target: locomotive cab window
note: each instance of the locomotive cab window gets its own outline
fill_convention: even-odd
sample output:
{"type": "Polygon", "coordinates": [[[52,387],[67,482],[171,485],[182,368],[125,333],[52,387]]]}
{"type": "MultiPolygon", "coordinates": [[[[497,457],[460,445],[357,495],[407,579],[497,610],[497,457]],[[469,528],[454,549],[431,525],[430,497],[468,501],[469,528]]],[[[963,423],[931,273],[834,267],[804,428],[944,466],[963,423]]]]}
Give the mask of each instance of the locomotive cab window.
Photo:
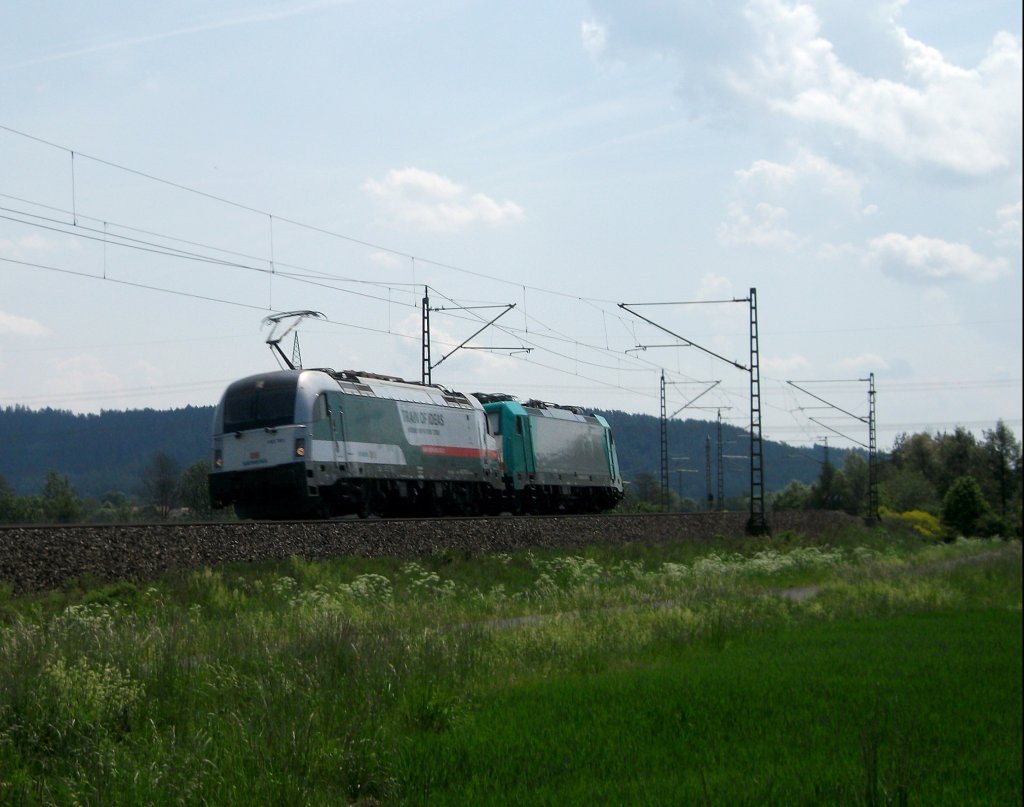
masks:
{"type": "Polygon", "coordinates": [[[320,394],[317,398],[314,404],[313,411],[313,421],[320,421],[329,420],[330,412],[328,406],[326,394],[320,394]]]}
{"type": "Polygon", "coordinates": [[[487,420],[488,432],[492,435],[497,436],[501,435],[501,412],[492,412],[487,414],[487,420]]]}
{"type": "Polygon", "coordinates": [[[294,377],[283,379],[260,379],[254,383],[232,385],[226,392],[224,402],[224,432],[230,432],[285,425],[294,422],[294,412],[297,386],[294,377]]]}

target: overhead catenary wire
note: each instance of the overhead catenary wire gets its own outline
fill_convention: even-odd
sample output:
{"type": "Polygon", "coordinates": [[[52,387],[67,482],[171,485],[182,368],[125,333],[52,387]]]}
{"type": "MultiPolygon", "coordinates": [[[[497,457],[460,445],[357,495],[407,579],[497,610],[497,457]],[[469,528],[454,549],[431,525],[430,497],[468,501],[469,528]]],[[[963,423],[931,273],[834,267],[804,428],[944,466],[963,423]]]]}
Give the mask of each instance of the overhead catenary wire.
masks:
{"type": "MultiPolygon", "coordinates": [[[[496,282],[516,286],[522,288],[525,308],[526,290],[594,303],[616,304],[615,300],[598,297],[587,297],[537,286],[471,269],[451,263],[434,260],[405,251],[294,219],[277,215],[278,221],[334,238],[409,260],[413,266],[413,285],[415,285],[415,261],[496,282]]],[[[0,130],[68,154],[83,159],[187,193],[243,211],[263,216],[274,216],[273,212],[171,180],[110,160],[85,153],[1,123],[0,130]]],[[[981,320],[966,322],[909,324],[905,323],[878,327],[864,327],[826,330],[766,331],[766,335],[831,333],[836,332],[856,332],[943,327],[963,327],[987,324],[1003,324],[1019,320],[981,320]]],[[[683,301],[668,304],[726,303],[737,300],[708,300],[704,301],[683,301]]],[[[78,212],[75,192],[73,192],[73,223],[77,227],[78,212]]]]}
{"type": "MultiPolygon", "coordinates": [[[[259,311],[270,310],[264,306],[208,295],[204,295],[156,286],[117,278],[103,277],[87,272],[0,256],[2,261],[32,269],[48,271],[93,280],[97,280],[140,289],[259,311]]],[[[1004,388],[1019,386],[1021,378],[1009,379],[971,379],[927,382],[896,382],[886,387],[886,393],[934,391],[938,390],[1004,388]]],[[[359,325],[328,319],[329,324],[362,331],[393,336],[409,340],[418,339],[417,335],[359,325]]],[[[592,379],[602,389],[618,389],[624,392],[637,393],[652,400],[657,397],[653,394],[644,395],[642,390],[592,379]]],[[[742,391],[721,386],[718,391],[728,399],[736,401],[742,396],[742,391]]],[[[912,428],[930,424],[929,420],[920,422],[893,425],[887,424],[887,431],[896,428],[912,428]]],[[[657,372],[657,365],[650,363],[649,367],[625,368],[627,372],[657,372]]],[[[774,425],[772,432],[800,432],[802,428],[774,425]]],[[[560,372],[568,372],[561,368],[540,363],[534,358],[529,361],[535,365],[560,372]]],[[[527,333],[511,327],[510,333],[518,335],[527,333]]],[[[595,365],[601,369],[623,370],[605,365],[595,365]]],[[[726,419],[741,422],[744,416],[734,416],[726,419]]],[[[769,404],[770,408],[785,412],[790,410],[769,404]]],[[[571,359],[566,354],[552,353],[560,358],[571,359]]],[[[990,421],[977,421],[983,426],[990,421]]],[[[537,339],[537,331],[533,330],[532,335],[537,339]]],[[[455,342],[442,342],[453,346],[455,342]]]]}
{"type": "MultiPolygon", "coordinates": [[[[106,231],[101,239],[94,228],[83,228],[80,224],[77,230],[68,231],[64,222],[21,211],[12,211],[8,208],[1,209],[44,220],[49,223],[41,225],[11,216],[0,216],[30,226],[38,226],[72,236],[93,240],[102,240],[105,247],[109,244],[150,252],[156,254],[183,258],[189,260],[209,263],[227,267],[252,271],[267,275],[274,275],[275,266],[286,266],[276,262],[271,258],[269,267],[249,264],[240,261],[214,257],[141,239],[118,235],[113,237],[106,231]],[[92,233],[92,235],[83,234],[82,229],[92,233]]],[[[313,285],[384,302],[393,303],[392,299],[358,292],[327,283],[318,283],[312,280],[310,276],[319,276],[342,283],[350,281],[324,273],[315,273],[311,275],[278,271],[276,276],[287,277],[313,285]]],[[[611,352],[610,349],[588,344],[562,333],[562,340],[578,349],[581,345],[597,351],[611,352]]],[[[529,334],[529,320],[542,325],[540,320],[524,313],[525,318],[523,332],[529,334]]],[[[590,361],[582,360],[589,366],[604,369],[620,369],[590,361]]],[[[234,256],[243,257],[259,262],[264,260],[256,256],[233,252],[234,256]]],[[[534,335],[540,338],[556,339],[547,334],[539,333],[534,328],[534,335]]],[[[573,299],[593,305],[593,301],[577,296],[573,299]]],[[[182,240],[171,236],[164,236],[157,234],[159,237],[177,241],[182,240]]],[[[219,252],[228,252],[220,248],[201,245],[219,252]]],[[[273,309],[272,298],[268,298],[267,310],[273,309]]],[[[566,355],[551,351],[555,355],[565,359],[570,359],[566,355]]],[[[546,329],[555,333],[559,332],[545,325],[546,329]]],[[[183,242],[195,246],[199,242],[183,242]]],[[[388,289],[399,284],[388,284],[388,289]]],[[[510,333],[516,329],[510,328],[506,331],[510,333]]],[[[207,295],[206,299],[215,299],[207,295]]],[[[578,363],[578,356],[573,359],[578,363]]],[[[377,281],[376,286],[383,285],[377,281]]],[[[136,284],[142,286],[147,284],[136,284]]]]}
{"type": "MultiPolygon", "coordinates": [[[[607,315],[613,313],[625,333],[635,331],[636,321],[602,307],[615,304],[613,300],[579,295],[522,283],[521,279],[493,275],[448,262],[438,261],[338,231],[275,214],[254,205],[250,205],[69,148],[1,124],[0,130],[67,153],[71,165],[71,205],[69,222],[62,222],[65,236],[84,237],[82,231],[89,230],[92,240],[102,243],[104,252],[121,248],[143,249],[168,258],[198,261],[240,270],[265,272],[273,277],[384,303],[388,306],[396,305],[411,309],[417,306],[400,298],[415,299],[417,263],[521,288],[523,300],[523,329],[508,327],[509,334],[527,334],[534,345],[557,360],[608,372],[638,374],[656,372],[657,364],[643,360],[635,361],[609,345],[607,315]],[[88,172],[78,172],[83,160],[92,162],[266,218],[269,223],[269,258],[233,252],[222,247],[179,239],[93,216],[83,207],[78,179],[88,180],[88,172]],[[280,262],[275,245],[275,227],[278,222],[408,260],[413,274],[412,284],[339,277],[329,271],[280,262]],[[605,345],[574,337],[549,327],[527,309],[527,291],[572,300],[600,311],[605,345]],[[351,284],[380,288],[381,295],[367,294],[343,286],[351,284]],[[593,361],[580,354],[592,350],[615,361],[593,361]],[[553,344],[574,345],[570,352],[552,349],[553,344]],[[84,226],[87,221],[99,222],[100,228],[84,226]],[[177,246],[159,243],[160,239],[176,242],[177,246]],[[132,238],[139,246],[128,247],[132,238]],[[149,236],[149,242],[137,235],[149,236]]],[[[1019,379],[998,380],[909,382],[886,385],[886,393],[995,388],[1020,385],[1019,379]]],[[[110,283],[261,311],[272,310],[273,296],[264,307],[212,294],[203,294],[115,277],[105,278],[110,283]]],[[[65,267],[49,266],[5,257],[7,262],[83,277],[95,276],[65,267]]],[[[334,325],[409,338],[406,334],[392,333],[390,318],[386,330],[331,320],[334,325]]],[[[892,328],[960,327],[973,323],[926,323],[918,325],[902,324],[892,328]]],[[[7,194],[1,196],[44,209],[59,209],[7,194]]],[[[599,382],[603,388],[612,387],[637,393],[637,389],[599,382]]],[[[554,371],[575,376],[573,370],[555,366],[554,371]]],[[[32,217],[31,213],[4,208],[16,215],[32,217]]],[[[862,327],[842,331],[885,330],[880,328],[862,327]]],[[[766,404],[766,408],[787,412],[787,408],[766,404]]],[[[733,301],[686,301],[690,304],[733,301]]],[[[33,227],[39,224],[22,220],[21,225],[33,227]]],[[[101,274],[107,275],[106,253],[101,274]]],[[[731,400],[732,392],[723,389],[721,393],[731,400]]],[[[528,363],[542,367],[535,356],[528,363]]]]}
{"type": "MultiPolygon", "coordinates": [[[[61,222],[43,217],[34,216],[50,223],[42,224],[4,214],[14,212],[8,208],[0,207],[0,219],[6,220],[94,242],[102,242],[105,256],[108,245],[170,257],[269,275],[274,274],[272,268],[212,256],[164,245],[159,243],[115,234],[79,225],[76,230],[69,231],[61,222]]],[[[335,280],[341,283],[352,283],[376,286],[385,290],[399,284],[386,284],[379,281],[361,281],[338,277],[283,263],[279,267],[300,269],[311,274],[303,274],[299,272],[276,272],[277,275],[340,292],[385,302],[390,302],[387,298],[323,283],[316,283],[309,278],[316,277],[335,280]]],[[[228,253],[238,257],[260,262],[260,258],[240,253],[228,253]]],[[[397,303],[413,309],[413,304],[397,303]]],[[[227,252],[216,247],[208,247],[216,251],[227,252]]],[[[180,240],[167,236],[171,240],[180,240]]],[[[104,274],[106,265],[104,256],[104,274]]],[[[34,214],[21,213],[30,216],[34,214]]]]}
{"type": "MultiPolygon", "coordinates": [[[[524,293],[524,309],[526,290],[572,299],[579,299],[580,295],[550,289],[473,270],[451,263],[434,260],[405,251],[276,214],[277,221],[354,244],[432,266],[521,288],[524,293]]],[[[0,124],[0,129],[41,144],[97,163],[154,182],[244,211],[261,216],[272,216],[272,212],[239,202],[108,160],[80,152],[75,152],[70,148],[8,126],[0,124]]],[[[614,304],[612,299],[590,298],[595,302],[614,304]]]]}
{"type": "MultiPolygon", "coordinates": [[[[0,260],[29,268],[55,272],[101,282],[107,282],[150,291],[169,294],[221,304],[231,305],[258,311],[271,310],[264,306],[210,296],[202,295],[114,278],[104,278],[94,274],[0,256],[0,260]]],[[[418,339],[417,335],[400,333],[328,319],[323,320],[336,326],[412,340],[418,339]]],[[[576,373],[568,373],[591,382],[603,389],[620,389],[624,392],[637,393],[634,389],[576,373]]],[[[530,361],[531,365],[557,372],[567,373],[565,369],[535,360],[530,361]]],[[[520,356],[507,356],[510,360],[525,361],[520,356]]],[[[81,395],[82,398],[92,400],[88,395],[81,395]]]]}

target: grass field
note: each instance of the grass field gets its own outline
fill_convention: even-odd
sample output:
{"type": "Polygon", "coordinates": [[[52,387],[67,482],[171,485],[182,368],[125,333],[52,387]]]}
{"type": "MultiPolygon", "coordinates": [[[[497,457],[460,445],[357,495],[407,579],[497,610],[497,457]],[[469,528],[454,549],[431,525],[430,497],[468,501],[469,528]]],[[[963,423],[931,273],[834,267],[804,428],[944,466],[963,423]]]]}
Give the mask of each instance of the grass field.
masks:
{"type": "Polygon", "coordinates": [[[532,553],[469,558],[443,553],[417,561],[349,559],[199,570],[140,586],[125,583],[27,598],[0,597],[0,804],[843,804],[1020,804],[1022,795],[1021,551],[1018,543],[970,541],[936,545],[879,529],[853,532],[825,546],[794,534],[739,544],[595,547],[582,554],[532,553]]]}

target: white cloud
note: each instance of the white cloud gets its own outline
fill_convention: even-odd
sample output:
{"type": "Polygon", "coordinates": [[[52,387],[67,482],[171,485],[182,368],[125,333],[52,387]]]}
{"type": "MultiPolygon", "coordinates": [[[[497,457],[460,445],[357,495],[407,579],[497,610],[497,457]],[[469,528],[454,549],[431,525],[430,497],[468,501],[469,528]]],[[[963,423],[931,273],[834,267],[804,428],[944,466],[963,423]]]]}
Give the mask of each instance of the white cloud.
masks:
{"type": "Polygon", "coordinates": [[[809,233],[822,233],[858,218],[863,207],[861,197],[865,181],[854,173],[837,165],[828,159],[805,149],[800,149],[791,161],[784,163],[761,159],[755,161],[747,168],[734,171],[736,180],[735,193],[741,200],[730,205],[726,221],[718,227],[719,242],[728,245],[748,244],[793,252],[810,243],[809,233]]]}
{"type": "Polygon", "coordinates": [[[841,359],[837,362],[837,367],[844,371],[851,372],[860,372],[879,371],[888,369],[889,365],[886,360],[877,354],[871,353],[866,353],[855,356],[845,357],[841,359]]]}
{"type": "Polygon", "coordinates": [[[707,273],[702,278],[695,299],[702,300],[732,299],[735,295],[733,281],[727,278],[713,273],[707,273]]]}
{"type": "Polygon", "coordinates": [[[897,233],[888,233],[870,240],[865,260],[870,264],[878,267],[884,272],[896,278],[913,281],[939,281],[953,279],[961,279],[980,282],[992,280],[1008,272],[1008,262],[1002,258],[990,258],[977,254],[967,245],[918,235],[911,237],[897,233]]]}
{"type": "Polygon", "coordinates": [[[15,239],[0,239],[0,249],[16,251],[20,254],[36,254],[53,252],[59,247],[54,241],[38,233],[30,233],[15,239]]]}
{"type": "Polygon", "coordinates": [[[857,249],[851,243],[842,243],[838,244],[825,242],[819,245],[815,254],[817,258],[827,261],[839,261],[848,258],[857,254],[857,249]]]}
{"type": "Polygon", "coordinates": [[[106,395],[123,389],[124,385],[119,376],[108,370],[99,358],[91,354],[82,354],[55,362],[56,375],[60,380],[61,395],[99,393],[106,395]]]}
{"type": "Polygon", "coordinates": [[[820,193],[843,201],[852,205],[858,205],[864,181],[849,171],[835,164],[826,158],[803,149],[789,164],[782,164],[764,160],[756,160],[750,168],[736,171],[737,177],[745,184],[752,187],[761,186],[769,190],[782,191],[804,185],[820,193]]]}
{"type": "Polygon", "coordinates": [[[749,23],[761,33],[759,48],[752,58],[749,71],[737,77],[735,87],[753,97],[765,99],[769,107],[805,122],[824,123],[852,133],[867,143],[880,147],[904,161],[930,163],[958,173],[975,176],[1006,169],[1019,159],[1021,128],[1021,46],[1011,34],[998,33],[983,61],[971,70],[951,65],[940,52],[914,39],[892,21],[903,53],[904,80],[868,77],[848,67],[837,56],[831,43],[820,35],[820,23],[813,8],[805,4],[788,5],[780,0],[752,0],[744,10],[749,23]]]}
{"type": "Polygon", "coordinates": [[[639,51],[673,55],[681,70],[679,96],[692,107],[691,113],[742,107],[772,110],[782,117],[849,135],[908,164],[925,164],[967,176],[981,176],[1020,165],[1022,56],[1020,41],[1008,32],[996,33],[985,56],[973,67],[958,67],[938,50],[914,38],[898,23],[902,2],[837,3],[784,0],[750,0],[744,3],[720,3],[590,0],[598,10],[605,32],[602,50],[605,58],[625,58],[639,51]],[[842,58],[826,29],[839,41],[851,40],[850,55],[860,60],[856,68],[842,58]]]}
{"type": "Polygon", "coordinates": [[[995,245],[1001,247],[1020,247],[1022,243],[1022,211],[1024,207],[1019,199],[1016,203],[1004,205],[995,212],[999,223],[997,229],[985,231],[992,236],[995,245]]]}
{"type": "Polygon", "coordinates": [[[427,231],[442,232],[457,231],[474,224],[499,225],[522,220],[524,216],[522,208],[512,201],[499,202],[481,193],[470,193],[467,189],[444,176],[417,168],[391,169],[382,180],[368,179],[363,185],[363,190],[382,200],[390,212],[400,220],[427,231]]]}
{"type": "Polygon", "coordinates": [[[792,355],[787,357],[770,357],[765,359],[762,363],[765,369],[771,374],[786,375],[794,372],[807,370],[811,368],[811,363],[805,356],[799,355],[792,355]]]}
{"type": "Polygon", "coordinates": [[[727,219],[718,226],[717,233],[719,241],[725,246],[739,246],[746,245],[769,249],[780,249],[789,253],[799,249],[803,241],[797,234],[782,225],[788,215],[785,209],[762,202],[757,204],[752,213],[743,205],[735,203],[729,204],[727,219]]]}
{"type": "Polygon", "coordinates": [[[390,269],[399,267],[408,262],[394,253],[383,251],[375,251],[369,255],[369,261],[378,267],[390,269]]]}
{"type": "Polygon", "coordinates": [[[607,41],[607,29],[602,25],[593,21],[583,21],[581,28],[581,36],[584,49],[592,56],[599,56],[604,51],[607,41]]]}
{"type": "Polygon", "coordinates": [[[43,336],[50,333],[49,329],[44,325],[36,320],[0,311],[0,335],[43,336]]]}

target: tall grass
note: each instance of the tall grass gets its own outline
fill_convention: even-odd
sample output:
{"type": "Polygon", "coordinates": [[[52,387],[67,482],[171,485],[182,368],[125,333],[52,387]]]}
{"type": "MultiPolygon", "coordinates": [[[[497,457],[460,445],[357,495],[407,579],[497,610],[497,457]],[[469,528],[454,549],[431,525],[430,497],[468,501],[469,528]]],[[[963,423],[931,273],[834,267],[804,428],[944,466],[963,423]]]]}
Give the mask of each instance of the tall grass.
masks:
{"type": "Polygon", "coordinates": [[[825,546],[793,536],[733,545],[594,548],[575,555],[533,552],[470,558],[443,553],[416,561],[351,559],[198,570],[141,587],[127,584],[0,602],[0,804],[242,803],[304,804],[633,803],[1019,803],[1021,794],[1021,546],[973,541],[935,546],[859,533],[825,546]],[[796,585],[815,596],[788,596],[796,585]]]}

